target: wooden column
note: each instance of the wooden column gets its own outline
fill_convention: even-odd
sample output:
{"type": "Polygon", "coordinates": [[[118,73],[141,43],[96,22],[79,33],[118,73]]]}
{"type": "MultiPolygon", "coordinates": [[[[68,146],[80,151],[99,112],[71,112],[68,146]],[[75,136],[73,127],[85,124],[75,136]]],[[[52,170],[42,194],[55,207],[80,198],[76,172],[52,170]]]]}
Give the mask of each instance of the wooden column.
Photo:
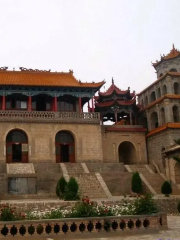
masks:
{"type": "Polygon", "coordinates": [[[54,111],[57,112],[57,97],[54,97],[54,111]]]}
{"type": "Polygon", "coordinates": [[[28,98],[28,111],[32,111],[32,97],[30,95],[28,98]]]}
{"type": "Polygon", "coordinates": [[[115,123],[117,123],[117,112],[115,112],[115,123]]]}
{"type": "Polygon", "coordinates": [[[92,96],[92,112],[94,112],[94,98],[92,96]]]}
{"type": "Polygon", "coordinates": [[[6,100],[4,94],[2,97],[2,110],[5,110],[6,108],[6,100]]]}
{"type": "Polygon", "coordinates": [[[82,106],[81,97],[79,97],[79,112],[82,112],[82,106]]]}

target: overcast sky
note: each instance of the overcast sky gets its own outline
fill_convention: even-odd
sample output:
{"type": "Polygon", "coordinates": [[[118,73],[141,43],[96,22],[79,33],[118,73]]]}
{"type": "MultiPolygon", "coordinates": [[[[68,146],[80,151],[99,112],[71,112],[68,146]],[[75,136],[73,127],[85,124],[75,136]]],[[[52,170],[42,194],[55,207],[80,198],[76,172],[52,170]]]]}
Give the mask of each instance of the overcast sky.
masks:
{"type": "Polygon", "coordinates": [[[125,91],[130,85],[132,92],[134,89],[137,93],[157,79],[155,71],[150,62],[160,58],[160,54],[168,54],[174,42],[176,48],[180,48],[180,0],[0,0],[0,66],[7,66],[11,69],[20,67],[33,68],[37,68],[43,70],[51,69],[53,71],[69,71],[69,69],[73,69],[75,77],[81,81],[96,82],[101,81],[105,79],[106,83],[105,88],[109,87],[113,76],[116,86],[125,91]]]}

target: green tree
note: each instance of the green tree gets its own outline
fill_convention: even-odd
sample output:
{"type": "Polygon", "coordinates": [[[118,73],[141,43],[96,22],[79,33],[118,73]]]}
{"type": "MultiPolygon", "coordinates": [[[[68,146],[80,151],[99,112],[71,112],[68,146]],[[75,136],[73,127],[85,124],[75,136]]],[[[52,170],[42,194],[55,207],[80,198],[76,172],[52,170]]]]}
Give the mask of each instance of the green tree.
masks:
{"type": "Polygon", "coordinates": [[[61,177],[58,182],[56,186],[56,194],[59,198],[63,198],[64,196],[65,191],[67,184],[67,182],[64,177],[61,177]]]}
{"type": "Polygon", "coordinates": [[[79,191],[79,186],[75,178],[71,177],[65,189],[64,199],[67,200],[78,200],[80,199],[78,191],[79,191]]]}
{"type": "Polygon", "coordinates": [[[168,181],[164,181],[164,182],[161,188],[161,193],[164,194],[166,195],[164,196],[170,196],[168,195],[172,193],[172,189],[171,185],[168,181]]]}
{"type": "Polygon", "coordinates": [[[142,193],[142,181],[138,172],[134,172],[136,173],[133,173],[132,180],[132,190],[134,193],[138,193],[138,194],[142,193]]]}

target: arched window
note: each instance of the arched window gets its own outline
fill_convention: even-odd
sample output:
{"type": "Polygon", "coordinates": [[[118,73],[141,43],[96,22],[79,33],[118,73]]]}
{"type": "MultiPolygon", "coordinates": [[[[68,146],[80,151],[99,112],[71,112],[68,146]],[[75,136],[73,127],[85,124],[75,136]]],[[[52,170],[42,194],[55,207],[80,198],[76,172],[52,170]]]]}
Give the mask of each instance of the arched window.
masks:
{"type": "Polygon", "coordinates": [[[161,108],[160,115],[161,113],[161,122],[163,126],[165,123],[165,113],[164,108],[161,108]]]}
{"type": "Polygon", "coordinates": [[[159,125],[158,116],[156,112],[153,112],[151,115],[150,119],[151,121],[151,130],[153,130],[153,129],[158,127],[159,125]]]}
{"type": "Polygon", "coordinates": [[[179,108],[177,106],[173,106],[173,118],[174,122],[179,122],[180,118],[179,120],[179,108]]]}
{"type": "Polygon", "coordinates": [[[144,102],[142,98],[141,103],[142,107],[144,107],[144,102]]]}
{"type": "Polygon", "coordinates": [[[134,145],[132,143],[128,141],[126,141],[122,142],[119,146],[119,161],[124,163],[125,164],[135,164],[137,160],[136,157],[136,151],[134,145]]]}
{"type": "Polygon", "coordinates": [[[16,162],[20,162],[27,163],[28,161],[28,139],[26,134],[21,130],[13,130],[9,132],[6,137],[6,159],[7,163],[16,162]]]}
{"type": "Polygon", "coordinates": [[[174,94],[179,94],[179,83],[175,82],[174,85],[174,94]]]}
{"type": "Polygon", "coordinates": [[[157,98],[160,98],[161,96],[161,91],[160,86],[157,90],[157,98]]]}
{"type": "Polygon", "coordinates": [[[150,102],[152,102],[156,100],[156,95],[155,91],[153,91],[150,96],[150,102]]]}
{"type": "Polygon", "coordinates": [[[167,93],[167,89],[166,85],[163,85],[162,90],[162,95],[168,94],[167,93]]]}
{"type": "Polygon", "coordinates": [[[149,105],[148,104],[148,97],[146,95],[145,100],[145,106],[149,105]]]}
{"type": "Polygon", "coordinates": [[[70,132],[66,131],[61,131],[57,133],[55,138],[56,152],[56,162],[75,162],[75,149],[74,138],[72,134],[70,132]]]}

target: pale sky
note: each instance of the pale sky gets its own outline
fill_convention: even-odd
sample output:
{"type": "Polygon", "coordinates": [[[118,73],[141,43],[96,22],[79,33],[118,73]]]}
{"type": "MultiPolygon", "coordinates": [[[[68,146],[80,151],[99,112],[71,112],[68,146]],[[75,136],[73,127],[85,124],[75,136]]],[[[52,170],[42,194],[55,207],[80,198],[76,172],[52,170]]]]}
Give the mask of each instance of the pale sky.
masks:
{"type": "Polygon", "coordinates": [[[74,75],[77,79],[86,82],[98,82],[105,79],[106,83],[105,88],[109,87],[113,76],[115,83],[120,89],[125,90],[130,86],[132,91],[139,92],[156,80],[155,71],[150,62],[160,58],[160,54],[168,54],[174,42],[175,47],[180,49],[180,0],[0,0],[0,66],[8,66],[10,69],[22,67],[31,68],[37,68],[43,70],[62,71],[66,72],[73,68],[74,75]]]}

